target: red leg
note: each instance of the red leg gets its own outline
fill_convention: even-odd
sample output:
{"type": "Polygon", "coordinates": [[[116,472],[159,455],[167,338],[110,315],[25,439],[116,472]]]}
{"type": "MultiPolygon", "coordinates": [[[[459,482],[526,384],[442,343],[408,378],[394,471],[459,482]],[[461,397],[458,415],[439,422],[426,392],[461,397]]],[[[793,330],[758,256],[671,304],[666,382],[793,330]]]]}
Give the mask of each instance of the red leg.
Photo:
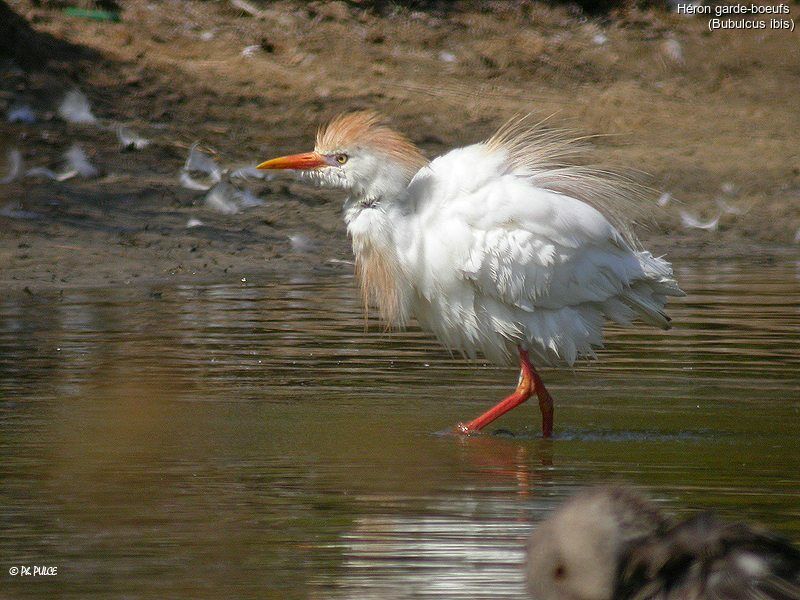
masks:
{"type": "Polygon", "coordinates": [[[554,402],[552,397],[546,388],[540,376],[534,370],[534,388],[538,398],[540,410],[542,417],[542,433],[544,438],[551,438],[553,431],[554,409],[554,402]]]}
{"type": "Polygon", "coordinates": [[[466,424],[462,423],[458,424],[457,430],[466,434],[479,430],[528,399],[533,393],[537,394],[542,415],[542,422],[543,436],[547,438],[552,437],[553,423],[553,401],[546,389],[540,377],[530,362],[528,354],[525,350],[519,349],[520,361],[520,376],[516,390],[510,395],[488,411],[466,424]]]}

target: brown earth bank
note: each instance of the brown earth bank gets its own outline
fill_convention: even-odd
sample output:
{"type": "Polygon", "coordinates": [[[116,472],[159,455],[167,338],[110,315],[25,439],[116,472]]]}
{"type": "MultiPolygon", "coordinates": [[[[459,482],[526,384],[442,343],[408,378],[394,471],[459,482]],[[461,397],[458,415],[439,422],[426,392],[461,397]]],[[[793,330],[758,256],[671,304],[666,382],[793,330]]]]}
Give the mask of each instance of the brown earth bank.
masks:
{"type": "MultiPolygon", "coordinates": [[[[28,175],[0,185],[0,285],[6,292],[51,291],[66,287],[176,281],[234,281],[318,270],[349,271],[350,253],[340,215],[341,199],[337,193],[312,190],[285,177],[248,184],[264,203],[229,215],[220,213],[204,201],[205,192],[183,188],[178,177],[191,145],[197,142],[223,166],[254,164],[275,155],[310,150],[317,125],[341,111],[363,108],[380,110],[432,157],[452,147],[482,140],[513,114],[532,112],[552,125],[591,135],[600,162],[636,169],[652,191],[643,208],[651,215],[639,233],[646,247],[675,259],[796,255],[800,212],[800,45],[797,33],[780,30],[708,31],[708,17],[686,17],[664,9],[629,6],[590,16],[577,6],[527,2],[410,3],[143,1],[118,2],[120,22],[92,20],[64,11],[75,2],[0,1],[4,32],[0,60],[0,115],[28,105],[37,121],[0,123],[0,151],[20,150],[26,168],[47,167],[59,172],[65,151],[77,142],[100,174],[58,181],[28,175]],[[87,96],[98,123],[81,125],[63,121],[57,110],[64,95],[75,88],[87,96]],[[123,151],[115,133],[120,123],[153,142],[139,151],[123,151]],[[704,223],[719,217],[716,230],[691,228],[681,218],[682,211],[704,223]],[[665,207],[656,202],[663,194],[671,195],[665,207]],[[191,218],[203,224],[187,228],[191,218]]],[[[800,4],[790,4],[792,19],[800,15],[800,4]]],[[[0,157],[0,181],[8,175],[0,157]]]]}

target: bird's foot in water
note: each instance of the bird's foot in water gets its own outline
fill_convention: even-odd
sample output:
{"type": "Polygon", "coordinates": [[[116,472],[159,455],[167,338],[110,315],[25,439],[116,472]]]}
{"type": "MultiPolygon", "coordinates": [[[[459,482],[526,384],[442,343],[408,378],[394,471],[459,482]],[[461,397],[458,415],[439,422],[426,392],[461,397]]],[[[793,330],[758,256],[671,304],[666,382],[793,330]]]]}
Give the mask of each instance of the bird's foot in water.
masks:
{"type": "Polygon", "coordinates": [[[473,435],[479,433],[479,429],[471,428],[467,423],[460,422],[454,427],[453,432],[460,435],[467,435],[465,436],[473,435]]]}

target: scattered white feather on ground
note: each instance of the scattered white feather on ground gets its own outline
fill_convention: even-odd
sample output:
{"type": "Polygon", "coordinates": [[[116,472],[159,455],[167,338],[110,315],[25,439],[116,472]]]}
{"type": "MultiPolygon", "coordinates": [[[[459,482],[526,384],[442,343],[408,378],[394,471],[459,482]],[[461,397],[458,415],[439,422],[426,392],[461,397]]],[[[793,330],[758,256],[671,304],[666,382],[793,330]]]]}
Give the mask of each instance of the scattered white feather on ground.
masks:
{"type": "Polygon", "coordinates": [[[34,177],[45,178],[61,182],[74,178],[79,174],[76,170],[70,169],[60,172],[56,172],[46,167],[34,167],[27,170],[25,174],[26,177],[34,177]]]}
{"type": "Polygon", "coordinates": [[[231,184],[222,182],[215,185],[206,195],[204,199],[206,206],[216,211],[226,215],[232,215],[239,212],[239,208],[233,197],[235,189],[231,184]]]}
{"type": "Polygon", "coordinates": [[[260,46],[256,44],[257,45],[251,45],[247,46],[242,50],[241,55],[246,58],[251,58],[257,54],[260,50],[260,46]]]}
{"type": "Polygon", "coordinates": [[[454,63],[458,61],[457,57],[453,53],[446,51],[441,51],[439,54],[439,60],[446,63],[454,63]]]}
{"type": "Polygon", "coordinates": [[[254,17],[259,18],[264,17],[264,12],[246,0],[229,0],[230,4],[235,7],[254,17]]]}
{"type": "Polygon", "coordinates": [[[24,105],[20,105],[11,108],[8,112],[7,119],[9,123],[13,123],[17,122],[31,124],[36,122],[36,115],[30,106],[24,105]]]}
{"type": "Polygon", "coordinates": [[[186,226],[186,228],[191,228],[203,226],[205,225],[205,223],[199,219],[193,217],[188,219],[186,226]]]}
{"type": "Polygon", "coordinates": [[[599,45],[603,45],[607,43],[608,42],[608,38],[605,34],[601,33],[598,33],[593,36],[592,40],[594,44],[599,45]]]}
{"type": "Polygon", "coordinates": [[[206,206],[223,214],[230,215],[238,213],[241,210],[264,205],[264,201],[258,197],[250,190],[240,190],[235,186],[227,182],[220,182],[213,187],[206,195],[204,199],[206,206]]]}
{"type": "Polygon", "coordinates": [[[663,207],[667,206],[670,202],[672,198],[671,194],[667,192],[665,192],[658,198],[657,203],[659,207],[663,207]]]}
{"type": "Polygon", "coordinates": [[[77,175],[77,172],[58,173],[46,167],[32,167],[26,171],[25,175],[26,177],[45,178],[57,181],[63,181],[77,175]]]}
{"type": "Polygon", "coordinates": [[[46,167],[35,167],[28,169],[25,173],[25,177],[36,177],[45,178],[61,182],[79,176],[86,178],[91,178],[96,177],[99,173],[98,169],[90,162],[82,148],[78,144],[74,144],[64,155],[66,162],[64,170],[58,172],[46,167]]]}
{"type": "Polygon", "coordinates": [[[222,170],[214,161],[212,157],[197,149],[198,144],[194,143],[191,147],[185,163],[180,175],[180,181],[182,186],[188,189],[202,191],[210,190],[213,186],[220,182],[222,177],[222,170]],[[202,174],[207,181],[201,181],[192,177],[192,173],[202,174]]]}
{"type": "Polygon", "coordinates": [[[721,215],[719,214],[711,220],[703,222],[696,217],[687,212],[682,210],[680,214],[682,225],[687,228],[692,228],[713,231],[717,229],[719,221],[721,215]]]}
{"type": "Polygon", "coordinates": [[[237,190],[234,195],[234,199],[238,204],[240,208],[245,209],[262,206],[266,203],[256,195],[249,189],[245,189],[243,190],[237,190]]]}
{"type": "Polygon", "coordinates": [[[682,46],[678,40],[674,38],[669,38],[662,43],[661,50],[664,56],[673,63],[680,65],[685,64],[685,60],[682,46]]]}
{"type": "Polygon", "coordinates": [[[271,173],[264,170],[259,170],[254,166],[247,166],[235,169],[231,171],[229,177],[232,179],[240,179],[245,181],[262,180],[272,180],[275,176],[271,173]]]}
{"type": "Polygon", "coordinates": [[[742,215],[749,211],[739,207],[734,206],[730,204],[721,198],[717,198],[716,203],[719,208],[723,214],[727,214],[742,215]]]}
{"type": "Polygon", "coordinates": [[[258,170],[253,166],[240,167],[231,172],[219,166],[212,157],[197,149],[198,144],[194,144],[190,149],[189,154],[180,174],[180,181],[182,186],[188,189],[208,192],[204,199],[206,206],[223,214],[232,215],[242,210],[264,205],[266,203],[249,189],[240,189],[232,180],[246,181],[270,179],[274,176],[258,170]],[[202,180],[196,179],[201,176],[202,180]]]}
{"type": "Polygon", "coordinates": [[[76,89],[67,93],[60,105],[58,111],[59,115],[67,122],[82,124],[94,124],[98,121],[91,110],[90,104],[87,98],[83,93],[76,89]]]}
{"type": "Polygon", "coordinates": [[[194,179],[185,171],[181,171],[179,179],[182,186],[188,189],[198,191],[206,191],[210,189],[212,185],[207,185],[194,179]]]}
{"type": "Polygon", "coordinates": [[[221,177],[222,170],[216,163],[210,155],[198,150],[198,142],[191,146],[189,154],[183,168],[190,172],[195,171],[204,173],[219,181],[221,177]]]}
{"type": "Polygon", "coordinates": [[[11,149],[8,153],[8,161],[9,167],[7,175],[0,179],[0,184],[7,184],[19,178],[23,171],[23,160],[21,152],[17,149],[11,149]]]}
{"type": "Polygon", "coordinates": [[[726,182],[722,184],[721,189],[723,193],[728,195],[732,195],[736,194],[738,190],[735,184],[731,182],[726,182]]]}
{"type": "Polygon", "coordinates": [[[139,150],[143,149],[149,145],[150,141],[137,135],[136,133],[122,125],[118,125],[117,130],[117,136],[120,142],[121,146],[124,150],[139,150]]]}
{"type": "Polygon", "coordinates": [[[310,238],[302,234],[293,234],[289,236],[290,245],[293,251],[303,253],[311,252],[315,249],[316,245],[310,238]]]}
{"type": "Polygon", "coordinates": [[[84,151],[78,144],[75,144],[64,154],[67,161],[67,172],[75,172],[83,178],[95,178],[99,173],[98,169],[89,161],[84,151]]]}

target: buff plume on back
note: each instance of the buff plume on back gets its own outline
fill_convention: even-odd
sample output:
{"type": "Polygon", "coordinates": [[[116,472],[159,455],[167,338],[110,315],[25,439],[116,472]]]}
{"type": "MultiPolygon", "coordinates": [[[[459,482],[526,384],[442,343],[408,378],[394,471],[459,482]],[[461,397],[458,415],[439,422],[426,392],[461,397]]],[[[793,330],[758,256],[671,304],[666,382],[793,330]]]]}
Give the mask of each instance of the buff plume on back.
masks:
{"type": "Polygon", "coordinates": [[[564,129],[544,127],[545,121],[537,121],[530,114],[516,116],[508,120],[498,131],[485,142],[489,150],[507,153],[510,165],[514,171],[528,178],[533,185],[578,199],[596,208],[612,223],[633,247],[640,245],[633,231],[634,222],[645,214],[641,205],[646,191],[644,187],[622,173],[599,167],[581,163],[593,154],[591,148],[584,142],[592,136],[581,136],[564,129]]]}

